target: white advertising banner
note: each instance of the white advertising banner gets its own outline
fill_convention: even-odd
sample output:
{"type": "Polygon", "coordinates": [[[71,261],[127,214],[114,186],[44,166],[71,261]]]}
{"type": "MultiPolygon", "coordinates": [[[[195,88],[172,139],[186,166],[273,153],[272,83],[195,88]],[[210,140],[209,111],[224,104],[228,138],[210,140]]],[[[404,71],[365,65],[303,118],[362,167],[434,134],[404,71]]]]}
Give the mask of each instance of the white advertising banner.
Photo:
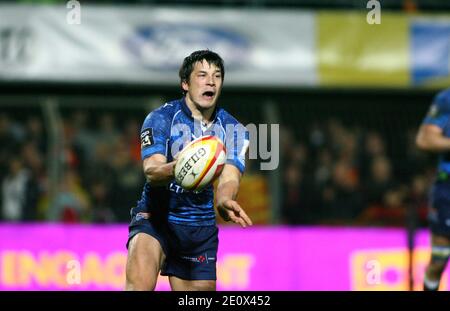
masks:
{"type": "Polygon", "coordinates": [[[217,52],[224,58],[226,67],[226,84],[236,86],[288,86],[313,85],[317,83],[315,43],[315,17],[313,13],[296,11],[262,11],[258,10],[158,8],[145,6],[121,7],[107,7],[82,5],[79,12],[65,7],[0,5],[0,79],[20,81],[50,81],[73,82],[85,81],[108,82],[133,82],[160,85],[178,85],[178,70],[184,57],[199,49],[209,49],[217,52]]]}

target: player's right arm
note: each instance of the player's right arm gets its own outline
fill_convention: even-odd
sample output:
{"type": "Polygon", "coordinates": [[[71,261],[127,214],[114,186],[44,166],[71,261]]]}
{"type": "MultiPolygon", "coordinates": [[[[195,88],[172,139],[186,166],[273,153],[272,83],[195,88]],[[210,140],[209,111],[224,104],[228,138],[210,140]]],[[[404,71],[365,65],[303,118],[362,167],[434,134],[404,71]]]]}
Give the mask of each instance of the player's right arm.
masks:
{"type": "Polygon", "coordinates": [[[416,137],[416,144],[419,149],[431,152],[445,152],[450,151],[450,138],[444,135],[444,130],[449,126],[450,118],[450,100],[449,91],[447,90],[438,94],[434,99],[433,103],[430,108],[420,127],[416,137]]]}
{"type": "Polygon", "coordinates": [[[167,159],[164,155],[160,154],[155,154],[143,160],[143,168],[146,179],[150,182],[151,185],[160,186],[166,185],[174,179],[174,168],[177,161],[174,161],[167,163],[167,159]]]}
{"type": "Polygon", "coordinates": [[[450,150],[450,138],[443,135],[443,129],[436,125],[432,124],[422,124],[419,129],[418,133],[416,137],[416,144],[418,148],[425,151],[434,152],[445,152],[450,150]]]}
{"type": "Polygon", "coordinates": [[[176,161],[172,161],[168,163],[167,155],[168,153],[168,147],[167,143],[170,137],[171,114],[163,107],[152,112],[146,117],[141,130],[141,156],[143,163],[143,171],[148,182],[153,186],[164,186],[173,180],[174,176],[174,168],[176,161]]]}

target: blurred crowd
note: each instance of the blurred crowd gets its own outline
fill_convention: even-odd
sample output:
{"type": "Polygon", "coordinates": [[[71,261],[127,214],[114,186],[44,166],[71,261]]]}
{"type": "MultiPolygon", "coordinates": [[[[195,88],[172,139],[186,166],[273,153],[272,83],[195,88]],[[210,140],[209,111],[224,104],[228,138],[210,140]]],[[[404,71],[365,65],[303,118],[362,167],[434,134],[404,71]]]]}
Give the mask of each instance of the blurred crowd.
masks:
{"type": "Polygon", "coordinates": [[[331,118],[325,122],[312,124],[301,139],[296,138],[292,130],[284,129],[282,136],[285,159],[283,187],[283,221],[292,224],[346,224],[370,226],[384,225],[393,226],[416,225],[425,226],[427,222],[428,191],[433,181],[435,163],[435,159],[429,155],[420,152],[415,146],[415,137],[417,128],[403,129],[399,126],[400,132],[384,134],[380,131],[359,126],[344,126],[339,120],[331,118]],[[397,143],[388,149],[387,135],[396,135],[397,143]]]}
{"type": "MultiPolygon", "coordinates": [[[[85,110],[78,110],[63,115],[58,131],[62,143],[58,146],[52,145],[41,117],[33,115],[17,118],[12,114],[0,113],[0,143],[1,219],[5,221],[33,221],[94,222],[99,223],[128,222],[130,209],[140,197],[144,180],[141,166],[139,133],[142,120],[147,113],[143,112],[137,116],[126,116],[110,112],[99,112],[92,114],[85,110]]],[[[435,163],[428,155],[419,152],[414,145],[415,128],[402,130],[399,143],[389,147],[387,143],[387,134],[373,129],[345,126],[339,120],[331,118],[323,122],[316,122],[302,129],[303,135],[297,135],[293,127],[283,127],[280,134],[282,159],[281,163],[282,189],[281,223],[290,224],[399,225],[404,225],[410,214],[421,225],[426,225],[427,194],[433,178],[435,163]]]]}
{"type": "Polygon", "coordinates": [[[76,111],[63,119],[58,130],[62,134],[60,146],[50,145],[41,117],[31,116],[20,122],[5,114],[0,114],[0,142],[2,147],[0,153],[1,207],[1,218],[8,221],[41,220],[72,222],[125,222],[129,220],[129,211],[139,198],[144,180],[141,167],[139,134],[141,119],[129,118],[117,124],[116,116],[110,113],[99,114],[93,117],[85,111],[76,111]],[[49,166],[54,167],[53,171],[49,166]]]}

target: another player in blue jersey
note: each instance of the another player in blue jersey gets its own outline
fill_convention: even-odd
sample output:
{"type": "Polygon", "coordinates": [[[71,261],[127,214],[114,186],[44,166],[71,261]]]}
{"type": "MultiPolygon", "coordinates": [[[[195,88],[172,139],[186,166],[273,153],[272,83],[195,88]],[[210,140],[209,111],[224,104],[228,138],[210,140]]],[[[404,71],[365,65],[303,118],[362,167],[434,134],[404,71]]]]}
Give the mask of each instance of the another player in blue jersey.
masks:
{"type": "Polygon", "coordinates": [[[450,89],[447,89],[436,96],[418,132],[416,140],[417,146],[421,149],[427,151],[440,153],[437,176],[434,184],[431,190],[431,194],[429,220],[432,234],[431,238],[432,244],[431,259],[424,276],[424,290],[438,290],[441,277],[448,261],[450,254],[450,89]]]}
{"type": "Polygon", "coordinates": [[[172,290],[216,290],[216,267],[218,243],[218,229],[216,225],[213,203],[214,197],[213,187],[210,186],[198,193],[187,191],[178,186],[174,180],[174,170],[177,152],[181,150],[184,144],[200,136],[212,134],[222,139],[227,149],[227,161],[219,178],[216,193],[216,206],[221,217],[245,227],[253,224],[239,204],[235,201],[245,164],[244,159],[248,143],[248,133],[240,123],[223,109],[216,105],[221,91],[225,72],[222,60],[219,55],[211,51],[206,50],[195,52],[185,58],[179,73],[184,97],[166,104],[151,112],[145,119],[141,132],[141,151],[143,162],[143,168],[147,181],[144,186],[142,196],[136,207],[131,210],[132,218],[129,228],[128,255],[126,270],[126,290],[154,290],[159,273],[168,276],[172,290]]]}

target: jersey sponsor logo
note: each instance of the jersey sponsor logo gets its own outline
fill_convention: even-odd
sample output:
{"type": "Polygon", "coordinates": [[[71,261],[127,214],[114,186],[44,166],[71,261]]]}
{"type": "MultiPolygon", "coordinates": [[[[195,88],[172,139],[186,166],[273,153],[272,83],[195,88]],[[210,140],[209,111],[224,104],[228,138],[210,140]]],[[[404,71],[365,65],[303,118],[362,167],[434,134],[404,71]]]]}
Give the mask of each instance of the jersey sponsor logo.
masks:
{"type": "Polygon", "coordinates": [[[146,128],[148,129],[144,129],[141,134],[141,149],[150,146],[154,143],[153,134],[153,129],[151,128],[146,128]]]}
{"type": "Polygon", "coordinates": [[[170,183],[168,187],[169,191],[171,191],[177,193],[185,193],[186,191],[182,188],[174,183],[170,183]]]}

